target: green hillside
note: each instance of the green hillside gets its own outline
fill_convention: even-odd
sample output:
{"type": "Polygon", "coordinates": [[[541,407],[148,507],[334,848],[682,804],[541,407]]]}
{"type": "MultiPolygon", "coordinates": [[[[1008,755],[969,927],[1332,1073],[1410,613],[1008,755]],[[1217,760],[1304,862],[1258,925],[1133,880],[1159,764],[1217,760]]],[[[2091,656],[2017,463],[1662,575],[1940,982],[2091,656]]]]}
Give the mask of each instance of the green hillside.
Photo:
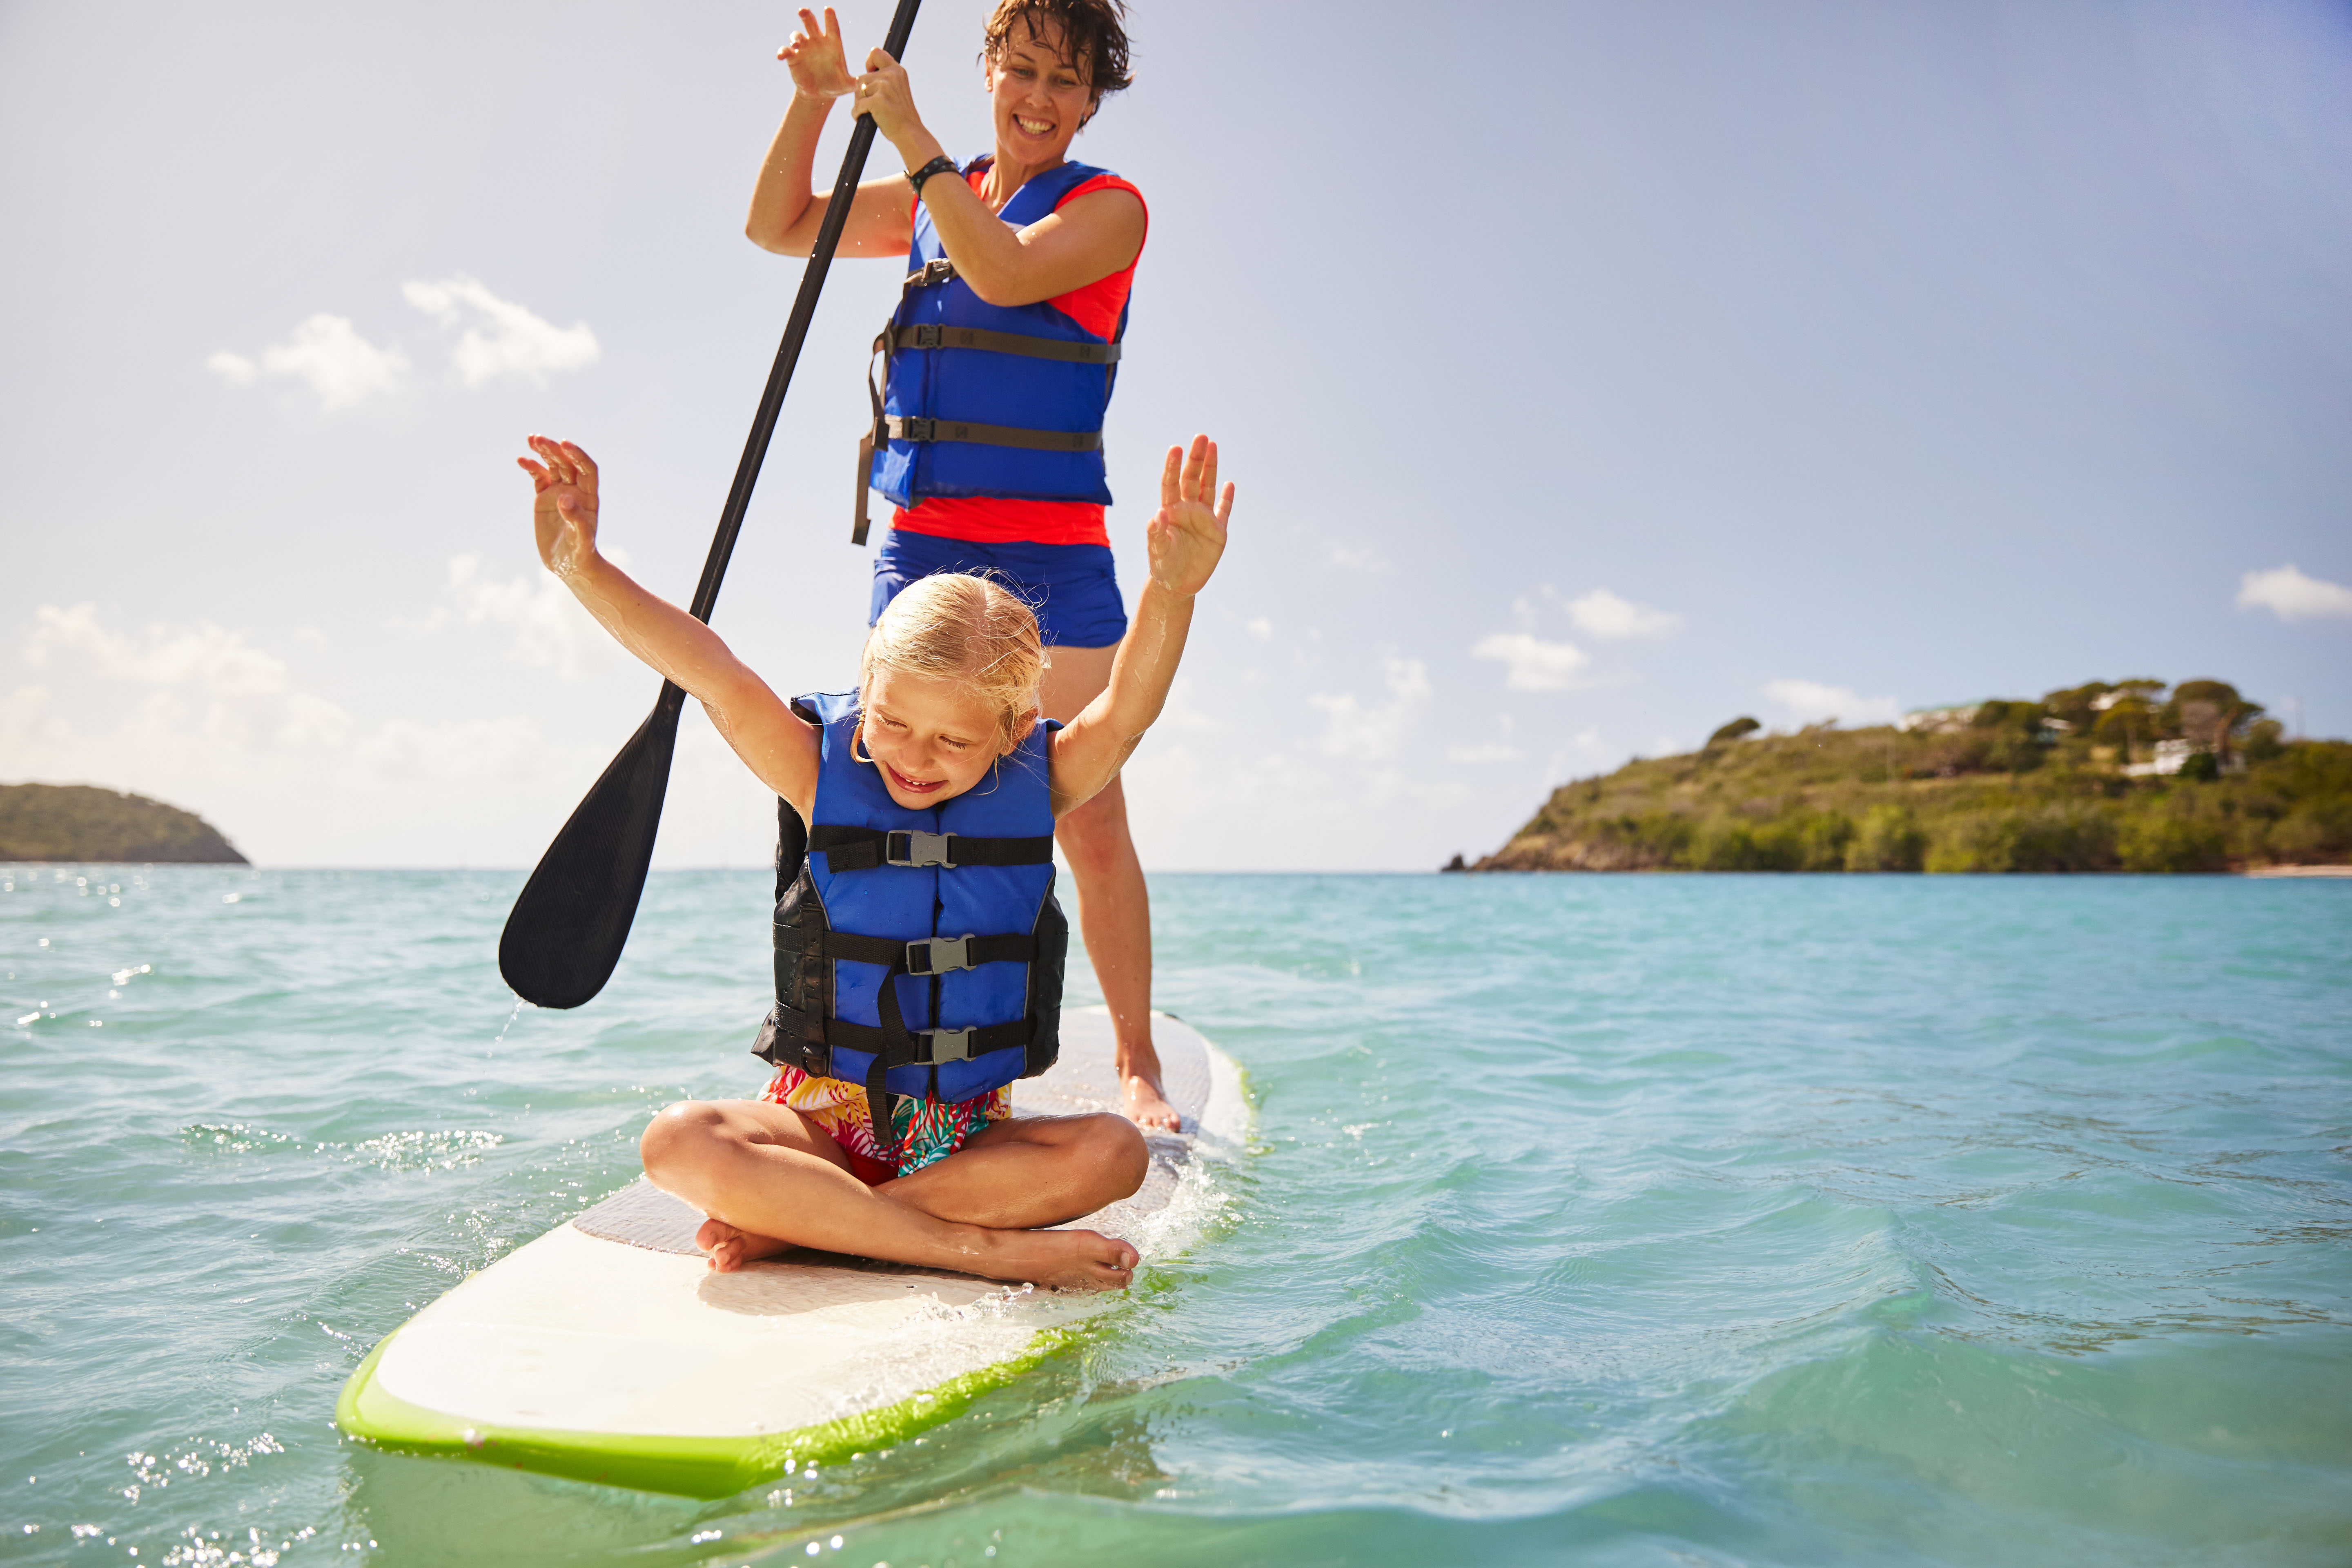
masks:
{"type": "Polygon", "coordinates": [[[199,816],[144,797],[90,785],[0,784],[0,861],[152,862],[247,864],[246,858],[199,816]]]}
{"type": "Polygon", "coordinates": [[[1613,773],[1564,784],[1503,848],[1471,869],[2021,872],[2121,871],[2198,872],[2352,861],[2352,742],[2284,740],[2279,725],[2225,682],[2137,680],[2064,689],[2033,700],[1996,700],[1911,717],[1906,725],[1845,730],[1826,723],[1790,735],[1765,734],[1751,718],[1727,723],[1699,752],[1630,763],[1613,773]]]}

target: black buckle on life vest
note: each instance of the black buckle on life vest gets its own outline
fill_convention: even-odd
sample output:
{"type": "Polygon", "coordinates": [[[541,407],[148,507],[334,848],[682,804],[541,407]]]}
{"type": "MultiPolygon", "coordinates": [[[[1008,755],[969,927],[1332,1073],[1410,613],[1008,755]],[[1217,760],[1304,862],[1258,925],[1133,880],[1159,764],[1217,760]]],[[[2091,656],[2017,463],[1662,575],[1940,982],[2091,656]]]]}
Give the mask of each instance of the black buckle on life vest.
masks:
{"type": "Polygon", "coordinates": [[[902,342],[901,346],[920,349],[937,348],[943,345],[945,328],[941,323],[917,324],[907,330],[912,336],[902,342]]]}
{"type": "Polygon", "coordinates": [[[952,847],[953,836],[910,830],[893,830],[886,835],[884,860],[887,865],[916,868],[935,866],[953,868],[952,847]]]}
{"type": "Polygon", "coordinates": [[[953,262],[948,258],[939,258],[931,260],[906,276],[904,287],[918,288],[936,286],[953,279],[957,275],[953,262]]]}
{"type": "Polygon", "coordinates": [[[927,443],[936,439],[937,420],[927,417],[914,416],[910,417],[888,416],[887,427],[890,437],[914,443],[927,443]]]}
{"type": "Polygon", "coordinates": [[[969,946],[973,939],[970,932],[959,937],[936,937],[906,942],[907,973],[916,975],[942,973],[974,967],[969,946]]]}
{"type": "Polygon", "coordinates": [[[938,1029],[916,1032],[916,1037],[928,1044],[928,1061],[933,1065],[971,1059],[972,1037],[976,1031],[971,1028],[938,1029]]]}

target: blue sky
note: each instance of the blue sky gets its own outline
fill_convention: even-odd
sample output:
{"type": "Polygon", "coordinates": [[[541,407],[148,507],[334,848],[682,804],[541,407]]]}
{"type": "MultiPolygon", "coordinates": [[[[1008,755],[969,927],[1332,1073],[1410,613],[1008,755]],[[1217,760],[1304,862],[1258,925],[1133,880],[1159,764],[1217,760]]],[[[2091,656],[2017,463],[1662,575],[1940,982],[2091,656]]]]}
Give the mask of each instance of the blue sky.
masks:
{"type": "MultiPolygon", "coordinates": [[[[1226,567],[1204,598],[1178,701],[1129,773],[1139,847],[1153,868],[1417,868],[1495,847],[1560,780],[1696,742],[1736,713],[1782,725],[2137,674],[2228,677],[2320,734],[2352,725],[2352,13],[2340,4],[1549,4],[1422,8],[1149,0],[1134,11],[1138,78],[1078,145],[1141,184],[1153,215],[1112,425],[1113,536],[1131,584],[1159,450],[1197,428],[1219,436],[1242,495],[1226,567]]],[[[689,592],[799,274],[740,237],[751,172],[787,94],[780,6],[116,5],[10,0],[0,19],[0,776],[132,787],[201,811],[264,864],[527,865],[652,701],[655,679],[610,651],[535,568],[514,450],[530,429],[580,438],[608,470],[607,540],[658,590],[689,592]]],[[[894,291],[888,266],[843,263],[831,281],[715,620],[780,689],[836,689],[852,679],[871,557],[845,542],[863,353],[894,291]]],[[[685,737],[660,862],[757,865],[770,853],[770,805],[696,718],[685,737]]],[[[908,57],[919,104],[950,146],[984,150],[976,2],[929,0],[908,57]]],[[[878,39],[887,6],[844,6],[853,40],[878,39]]]]}

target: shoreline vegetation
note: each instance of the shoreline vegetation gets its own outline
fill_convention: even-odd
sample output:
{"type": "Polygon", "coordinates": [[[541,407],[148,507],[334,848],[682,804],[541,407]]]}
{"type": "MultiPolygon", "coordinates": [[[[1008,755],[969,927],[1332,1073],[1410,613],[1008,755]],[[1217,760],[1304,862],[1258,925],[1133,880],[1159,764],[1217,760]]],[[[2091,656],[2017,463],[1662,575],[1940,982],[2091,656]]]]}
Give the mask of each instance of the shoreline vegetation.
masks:
{"type": "Polygon", "coordinates": [[[141,795],[93,785],[0,784],[0,862],[248,864],[247,858],[198,816],[141,795]]]}
{"type": "Polygon", "coordinates": [[[2131,679],[2053,690],[2038,700],[2000,699],[1913,712],[1897,724],[1845,730],[1832,719],[1789,734],[1769,733],[1751,717],[1727,723],[1697,752],[1631,762],[1612,773],[1567,783],[1496,853],[1446,870],[1662,870],[1982,873],[2132,872],[2215,873],[2352,866],[2352,742],[2286,739],[2279,723],[2223,681],[2131,679]]]}

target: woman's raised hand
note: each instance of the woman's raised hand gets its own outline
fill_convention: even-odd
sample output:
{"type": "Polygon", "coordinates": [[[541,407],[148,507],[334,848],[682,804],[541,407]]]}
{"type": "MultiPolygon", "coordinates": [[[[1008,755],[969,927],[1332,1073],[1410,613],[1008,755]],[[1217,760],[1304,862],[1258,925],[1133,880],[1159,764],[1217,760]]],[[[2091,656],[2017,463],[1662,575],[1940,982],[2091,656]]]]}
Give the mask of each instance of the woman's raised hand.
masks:
{"type": "Polygon", "coordinates": [[[543,563],[560,578],[568,578],[595,557],[598,507],[597,469],[593,460],[579,446],[534,435],[526,440],[541,460],[518,457],[518,463],[531,478],[535,488],[534,520],[537,547],[543,563]]]}
{"type": "Polygon", "coordinates": [[[822,25],[809,8],[798,11],[802,28],[778,51],[777,58],[787,62],[796,91],[805,98],[831,100],[851,92],[858,83],[847,71],[840,27],[833,7],[824,9],[822,25]]]}
{"type": "Polygon", "coordinates": [[[1161,589],[1190,596],[1207,583],[1222,554],[1235,492],[1231,482],[1217,491],[1218,447],[1204,435],[1196,435],[1189,448],[1171,447],[1163,465],[1160,508],[1147,526],[1150,576],[1161,589]]]}
{"type": "Polygon", "coordinates": [[[872,116],[878,132],[897,144],[906,131],[921,127],[906,69],[884,49],[877,46],[867,56],[866,73],[856,79],[854,104],[857,112],[872,116]]]}

